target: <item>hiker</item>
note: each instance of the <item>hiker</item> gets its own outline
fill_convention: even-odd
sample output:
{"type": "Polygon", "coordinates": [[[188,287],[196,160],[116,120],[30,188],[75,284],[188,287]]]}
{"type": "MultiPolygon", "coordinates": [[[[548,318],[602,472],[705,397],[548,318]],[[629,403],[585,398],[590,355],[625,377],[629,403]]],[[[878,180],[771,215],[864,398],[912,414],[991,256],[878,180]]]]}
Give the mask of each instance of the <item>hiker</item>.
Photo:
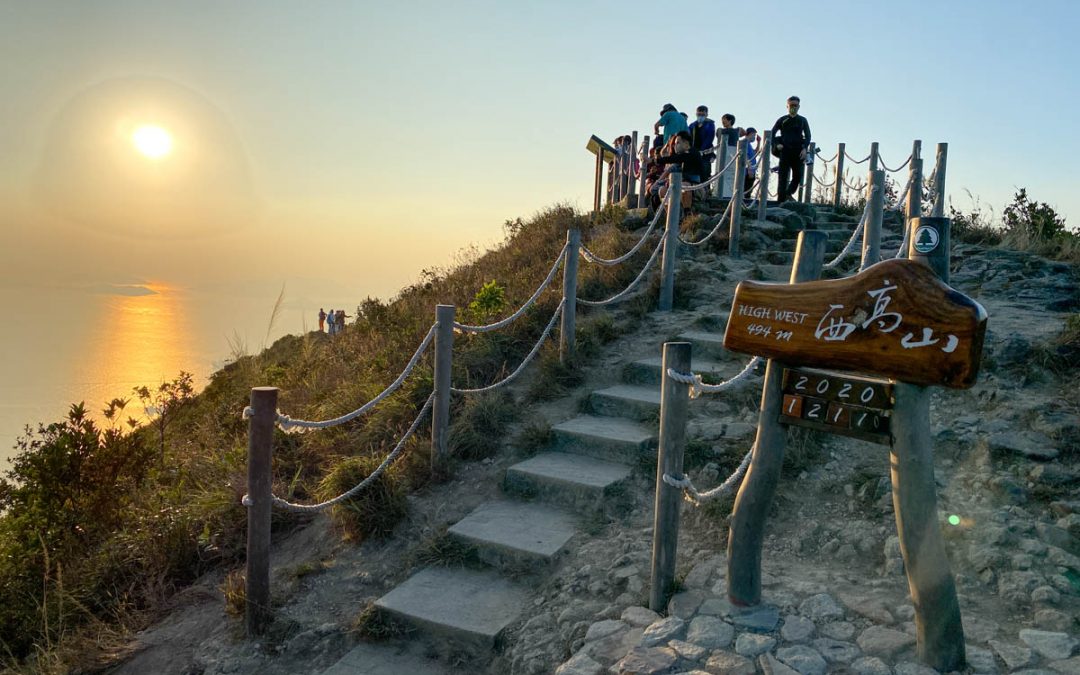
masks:
{"type": "Polygon", "coordinates": [[[778,202],[783,203],[791,199],[801,185],[804,175],[804,163],[807,157],[807,151],[811,138],[811,132],[806,118],[798,114],[801,102],[799,96],[792,96],[787,99],[788,113],[777,120],[772,129],[772,135],[775,150],[774,154],[779,157],[778,202]]]}
{"type": "Polygon", "coordinates": [[[752,195],[755,187],[754,182],[757,176],[758,164],[759,158],[758,149],[754,144],[758,139],[756,129],[752,127],[748,127],[745,131],[743,137],[746,141],[746,173],[744,181],[745,191],[745,199],[752,199],[752,195]]]}
{"type": "Polygon", "coordinates": [[[336,316],[335,315],[336,332],[340,332],[344,331],[345,325],[345,320],[347,316],[343,310],[338,310],[336,316]]]}
{"type": "Polygon", "coordinates": [[[656,146],[649,150],[649,161],[646,171],[646,196],[648,197],[650,207],[655,210],[659,207],[661,201],[659,195],[659,193],[663,186],[665,173],[667,167],[657,161],[660,156],[660,147],[656,146]]]}
{"type": "Polygon", "coordinates": [[[707,181],[711,174],[711,164],[715,158],[713,150],[713,142],[715,135],[715,122],[708,117],[708,108],[704,105],[698,105],[696,112],[696,119],[688,127],[691,137],[691,146],[701,152],[705,163],[705,170],[701,181],[707,181]]]}
{"type": "Polygon", "coordinates": [[[323,308],[320,308],[318,315],[318,327],[319,332],[323,332],[327,315],[323,308]]]}
{"type": "Polygon", "coordinates": [[[336,333],[336,319],[335,310],[331,309],[328,313],[328,334],[332,336],[336,333]]]}
{"type": "MultiPolygon", "coordinates": [[[[661,156],[656,160],[658,164],[680,164],[682,171],[683,185],[691,185],[700,183],[706,170],[705,162],[700,152],[692,146],[691,137],[689,131],[681,131],[673,138],[672,153],[666,156],[661,156]]],[[[666,185],[663,192],[666,193],[666,185]]]]}
{"type": "Polygon", "coordinates": [[[740,136],[741,130],[734,126],[736,119],[734,115],[730,113],[725,113],[721,118],[721,128],[716,131],[717,145],[721,143],[726,143],[729,148],[728,155],[729,159],[734,156],[733,149],[737,146],[737,142],[740,136]]]}
{"type": "Polygon", "coordinates": [[[654,134],[659,135],[661,126],[664,129],[663,134],[664,143],[668,143],[678,132],[685,132],[689,129],[685,118],[672,104],[668,103],[662,107],[660,119],[654,125],[654,134]]]}

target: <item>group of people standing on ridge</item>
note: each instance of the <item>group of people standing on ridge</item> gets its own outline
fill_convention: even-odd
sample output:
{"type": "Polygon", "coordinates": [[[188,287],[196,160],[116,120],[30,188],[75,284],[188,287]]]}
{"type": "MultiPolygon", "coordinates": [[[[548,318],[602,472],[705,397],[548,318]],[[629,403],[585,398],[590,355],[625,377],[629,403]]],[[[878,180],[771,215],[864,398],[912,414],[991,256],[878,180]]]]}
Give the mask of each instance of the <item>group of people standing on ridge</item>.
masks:
{"type": "MultiPolygon", "coordinates": [[[[654,126],[655,135],[646,169],[646,194],[652,207],[657,208],[667,192],[669,174],[673,165],[681,168],[683,184],[696,184],[709,180],[712,166],[721,143],[730,147],[729,158],[733,156],[738,140],[746,139],[746,164],[745,197],[751,198],[758,165],[760,147],[758,133],[754,127],[735,128],[735,115],[728,113],[721,116],[721,127],[717,130],[715,121],[709,118],[707,105],[697,106],[695,120],[691,120],[669,103],[664,105],[654,126]]],[[[803,180],[811,134],[807,119],[799,114],[800,100],[797,95],[787,98],[787,113],[779,118],[772,127],[772,154],[779,159],[777,193],[779,202],[787,201],[794,196],[803,180]]],[[[617,137],[614,146],[617,152],[635,156],[631,135],[617,137]]],[[[635,158],[631,174],[639,177],[641,168],[635,158]]]]}
{"type": "Polygon", "coordinates": [[[318,314],[319,332],[323,332],[327,326],[329,335],[333,335],[344,330],[345,324],[345,320],[349,315],[345,314],[344,310],[337,310],[331,309],[328,314],[321,307],[318,314]]]}

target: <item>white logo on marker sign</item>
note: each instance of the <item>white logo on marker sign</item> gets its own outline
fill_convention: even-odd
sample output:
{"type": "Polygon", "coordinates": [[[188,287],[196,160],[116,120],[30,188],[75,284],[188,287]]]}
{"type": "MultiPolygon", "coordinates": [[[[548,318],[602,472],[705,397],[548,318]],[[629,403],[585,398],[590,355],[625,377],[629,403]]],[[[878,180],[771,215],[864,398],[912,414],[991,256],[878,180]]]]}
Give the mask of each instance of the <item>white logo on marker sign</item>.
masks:
{"type": "Polygon", "coordinates": [[[925,254],[929,253],[937,247],[939,242],[939,232],[934,228],[927,225],[922,225],[917,228],[915,232],[914,245],[915,250],[920,253],[925,254]]]}

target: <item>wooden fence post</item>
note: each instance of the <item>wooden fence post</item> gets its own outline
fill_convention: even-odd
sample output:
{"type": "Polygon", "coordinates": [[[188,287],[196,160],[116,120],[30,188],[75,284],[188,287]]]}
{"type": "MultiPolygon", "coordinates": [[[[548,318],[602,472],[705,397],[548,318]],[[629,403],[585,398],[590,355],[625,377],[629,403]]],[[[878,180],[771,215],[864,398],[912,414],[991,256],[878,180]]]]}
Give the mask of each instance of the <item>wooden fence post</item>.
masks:
{"type": "Polygon", "coordinates": [[[681,216],[682,175],[680,167],[674,166],[669,176],[667,211],[661,267],[661,282],[658,307],[659,311],[670,311],[673,305],[674,293],[674,278],[676,259],[679,240],[679,229],[681,216]]]}
{"type": "Polygon", "coordinates": [[[806,204],[812,204],[814,168],[815,164],[814,160],[816,149],[816,144],[812,141],[808,147],[808,154],[804,172],[803,189],[803,202],[806,204]]]}
{"type": "Polygon", "coordinates": [[[871,175],[878,170],[880,161],[879,152],[879,142],[872,142],[871,147],[869,165],[868,169],[871,175]]]}
{"type": "Polygon", "coordinates": [[[650,135],[644,135],[640,153],[640,170],[637,203],[637,208],[644,208],[648,206],[646,191],[646,176],[649,159],[650,135]]]}
{"type": "Polygon", "coordinates": [[[271,622],[270,589],[271,491],[272,478],[271,471],[273,435],[277,412],[278,389],[274,387],[256,387],[250,391],[250,405],[252,413],[249,419],[248,460],[247,490],[249,499],[248,516],[245,603],[245,626],[248,637],[255,637],[263,634],[271,622]]]}
{"type": "MultiPolygon", "coordinates": [[[[748,470],[736,498],[731,521],[728,545],[728,595],[732,604],[739,606],[757,605],[761,599],[761,556],[765,522],[779,480],[786,444],[787,428],[778,423],[782,402],[782,364],[769,359],[767,363],[760,409],[755,451],[748,470]]],[[[821,273],[828,236],[824,231],[811,230],[799,232],[795,258],[789,283],[817,280],[821,273]]]]}
{"type": "MultiPolygon", "coordinates": [[[[926,664],[942,672],[962,670],[966,661],[963,629],[955,585],[938,523],[930,414],[930,390],[926,387],[898,382],[894,385],[893,440],[890,459],[894,509],[900,545],[915,613],[918,658],[926,664]]],[[[908,258],[930,266],[947,284],[949,279],[950,219],[915,217],[909,225],[912,229],[908,252],[908,258]]]]}
{"type": "Polygon", "coordinates": [[[669,368],[680,373],[691,373],[691,344],[687,342],[668,342],[663,345],[661,373],[662,380],[658,453],[657,460],[656,485],[650,595],[649,608],[662,613],[672,593],[675,573],[682,490],[666,484],[662,478],[665,473],[672,476],[682,476],[690,386],[673,380],[667,373],[669,368]]]}
{"type": "Polygon", "coordinates": [[[563,293],[564,303],[561,319],[560,340],[560,362],[566,364],[574,358],[576,350],[576,296],[580,243],[580,230],[576,229],[567,230],[567,245],[564,263],[563,293]]]}
{"type": "Polygon", "coordinates": [[[935,194],[932,215],[935,217],[943,217],[945,212],[945,186],[948,143],[937,143],[936,162],[934,172],[934,188],[935,194]]]}
{"type": "Polygon", "coordinates": [[[771,173],[771,156],[772,134],[771,129],[763,132],[763,141],[760,146],[760,150],[758,158],[760,176],[758,213],[757,214],[757,220],[762,221],[766,220],[766,216],[767,204],[769,196],[769,185],[771,173]]]}
{"type": "Polygon", "coordinates": [[[913,219],[921,216],[922,202],[922,179],[923,159],[913,157],[910,162],[909,179],[909,186],[907,198],[906,221],[906,226],[910,229],[913,219]]]}
{"type": "Polygon", "coordinates": [[[870,174],[868,202],[869,206],[869,212],[864,231],[862,250],[861,270],[879,262],[881,258],[880,247],[884,209],[884,194],[885,172],[881,170],[874,170],[870,174]]]}
{"type": "Polygon", "coordinates": [[[631,149],[627,157],[627,175],[626,179],[627,185],[627,209],[634,208],[636,201],[636,179],[634,175],[634,166],[638,145],[638,131],[632,131],[631,149]]]}
{"type": "Polygon", "coordinates": [[[611,200],[613,204],[617,204],[621,196],[623,176],[622,174],[624,157],[622,156],[621,146],[616,148],[616,153],[613,158],[613,177],[611,189],[611,200]]]}
{"type": "Polygon", "coordinates": [[[594,216],[599,214],[601,207],[603,190],[602,190],[604,161],[603,160],[603,149],[597,148],[596,158],[594,184],[594,199],[593,212],[594,216]]]}
{"type": "MultiPolygon", "coordinates": [[[[725,137],[718,137],[716,168],[716,173],[726,173],[723,170],[728,162],[728,145],[725,137]]],[[[724,198],[726,183],[726,175],[722,175],[715,183],[715,189],[714,193],[717,198],[724,198]]]]}
{"type": "Polygon", "coordinates": [[[834,192],[833,199],[833,205],[834,209],[839,208],[842,202],[842,193],[844,185],[843,179],[846,147],[846,143],[839,143],[836,164],[836,171],[834,192]]]}
{"type": "Polygon", "coordinates": [[[448,452],[448,434],[450,410],[452,358],[454,337],[455,306],[439,304],[436,308],[436,329],[434,343],[434,356],[433,391],[434,397],[432,415],[431,457],[432,471],[439,471],[443,469],[448,452]]]}
{"type": "Polygon", "coordinates": [[[733,192],[730,203],[731,210],[729,232],[729,255],[733,258],[739,258],[739,240],[740,236],[746,159],[746,138],[738,140],[733,192]]]}

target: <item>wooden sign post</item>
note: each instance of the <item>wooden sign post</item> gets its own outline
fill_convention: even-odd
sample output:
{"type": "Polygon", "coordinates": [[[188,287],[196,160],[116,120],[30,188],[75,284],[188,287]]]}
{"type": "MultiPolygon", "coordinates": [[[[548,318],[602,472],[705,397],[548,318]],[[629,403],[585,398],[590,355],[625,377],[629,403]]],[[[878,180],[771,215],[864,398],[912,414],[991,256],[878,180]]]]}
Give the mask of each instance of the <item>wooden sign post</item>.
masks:
{"type": "Polygon", "coordinates": [[[614,148],[595,135],[592,135],[586,146],[587,150],[595,155],[594,198],[593,209],[594,215],[599,213],[602,204],[603,186],[603,175],[605,164],[609,157],[614,158],[616,153],[614,148]]]}
{"type": "Polygon", "coordinates": [[[765,518],[778,482],[787,425],[798,425],[890,446],[890,465],[897,530],[914,607],[919,659],[942,672],[960,670],[965,664],[964,640],[958,601],[938,522],[929,413],[931,384],[964,389],[975,383],[987,320],[986,311],[976,302],[946,285],[939,277],[948,260],[948,219],[918,217],[910,225],[923,238],[911,237],[912,260],[885,260],[849,278],[801,283],[795,268],[791,285],[744,281],[737,287],[723,345],[733,351],[769,357],[755,451],[750,468],[736,498],[729,539],[728,593],[733,605],[753,605],[760,602],[760,561],[765,518]],[[829,372],[826,368],[840,369],[854,374],[829,372]]]}

